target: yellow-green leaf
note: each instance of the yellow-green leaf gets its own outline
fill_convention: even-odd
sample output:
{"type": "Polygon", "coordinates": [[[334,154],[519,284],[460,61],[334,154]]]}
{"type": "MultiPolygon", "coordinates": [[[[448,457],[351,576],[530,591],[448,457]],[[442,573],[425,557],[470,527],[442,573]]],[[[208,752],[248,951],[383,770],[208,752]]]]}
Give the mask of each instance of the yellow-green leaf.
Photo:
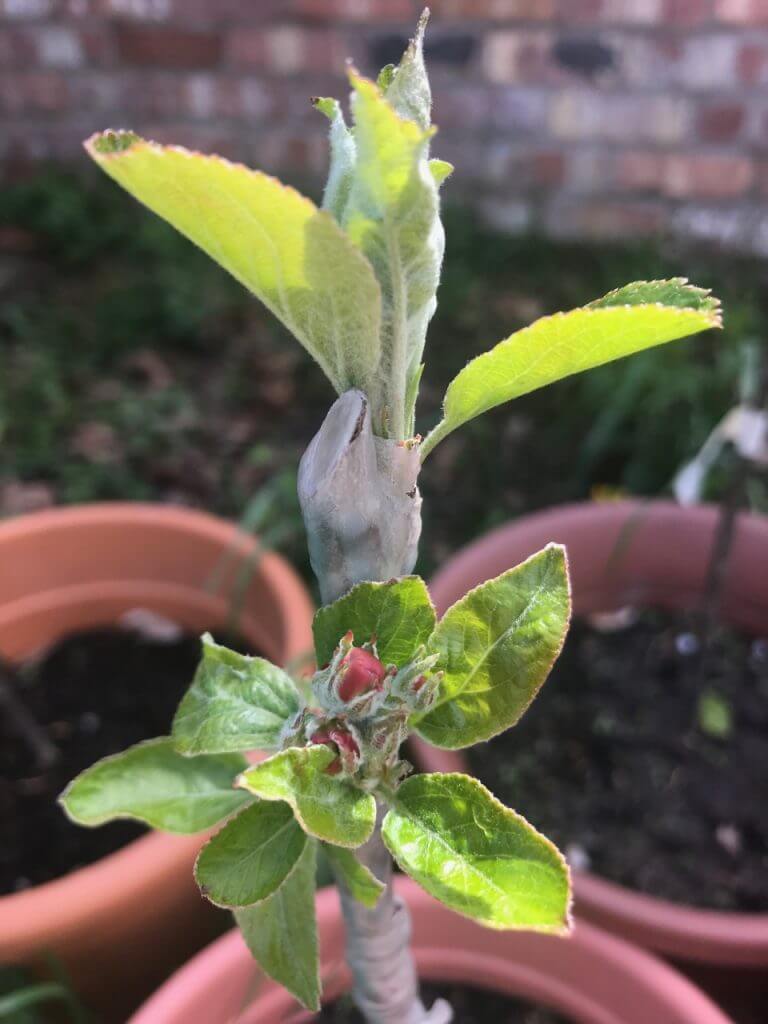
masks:
{"type": "Polygon", "coordinates": [[[319,951],[314,897],[315,887],[316,842],[310,839],[292,871],[278,889],[266,899],[256,904],[235,911],[234,915],[249,950],[265,972],[290,992],[309,1010],[318,1013],[320,1005],[319,951]]]}
{"type": "Polygon", "coordinates": [[[419,734],[439,748],[457,749],[487,740],[515,724],[530,704],[546,678],[562,646],[567,631],[570,614],[570,595],[564,547],[552,544],[514,568],[470,591],[447,611],[430,638],[428,650],[440,656],[436,667],[444,672],[433,708],[414,723],[419,734]]]}
{"type": "Polygon", "coordinates": [[[383,292],[381,390],[369,394],[376,420],[385,409],[386,423],[375,423],[376,428],[401,441],[412,431],[413,408],[408,403],[415,395],[414,380],[421,364],[427,326],[436,306],[436,294],[445,241],[438,213],[438,188],[427,162],[432,131],[399,115],[375,83],[352,72],[350,76],[353,89],[352,106],[355,124],[356,163],[342,222],[346,231],[371,262],[383,292]]]}
{"type": "Polygon", "coordinates": [[[370,393],[378,374],[381,306],[380,289],[370,264],[328,212],[319,210],[311,201],[270,176],[215,156],[207,156],[178,147],[157,145],[128,132],[106,132],[89,138],[85,148],[97,163],[125,189],[184,234],[264,302],[318,362],[340,395],[353,386],[370,393]]]}
{"type": "Polygon", "coordinates": [[[299,860],[309,839],[296,821],[290,807],[284,802],[256,801],[229,821],[202,848],[195,866],[195,876],[202,893],[217,906],[233,908],[248,906],[266,899],[280,887],[299,860]]]}
{"type": "Polygon", "coordinates": [[[359,861],[356,855],[352,850],[326,843],[323,849],[335,873],[344,883],[350,892],[353,898],[367,907],[374,907],[386,887],[369,869],[359,861]]]}
{"type": "Polygon", "coordinates": [[[461,774],[417,775],[400,785],[393,808],[385,816],[382,832],[385,843],[402,869],[415,879],[424,889],[452,909],[494,929],[525,929],[562,934],[569,929],[570,879],[566,862],[555,846],[523,818],[503,805],[477,780],[461,774]]]}
{"type": "Polygon", "coordinates": [[[372,833],[376,817],[375,797],[350,784],[347,780],[328,773],[327,769],[338,755],[326,745],[316,745],[303,748],[289,748],[250,768],[239,777],[238,785],[264,800],[283,800],[292,807],[298,822],[307,833],[319,839],[341,846],[356,847],[365,842],[372,833]]]}
{"type": "Polygon", "coordinates": [[[421,445],[422,460],[447,435],[465,422],[498,405],[568,376],[661,344],[721,325],[720,304],[707,293],[679,279],[657,282],[636,282],[610,293],[585,307],[545,317],[498,343],[494,348],[471,361],[450,383],[443,402],[443,418],[421,445]]]}
{"type": "Polygon", "coordinates": [[[233,788],[234,779],[247,763],[241,754],[232,753],[186,757],[176,751],[170,738],[160,738],[142,742],[120,753],[106,757],[85,770],[70,783],[59,800],[70,819],[82,825],[97,826],[116,819],[133,818],[164,831],[185,834],[192,834],[211,827],[248,802],[247,795],[233,788]]]}

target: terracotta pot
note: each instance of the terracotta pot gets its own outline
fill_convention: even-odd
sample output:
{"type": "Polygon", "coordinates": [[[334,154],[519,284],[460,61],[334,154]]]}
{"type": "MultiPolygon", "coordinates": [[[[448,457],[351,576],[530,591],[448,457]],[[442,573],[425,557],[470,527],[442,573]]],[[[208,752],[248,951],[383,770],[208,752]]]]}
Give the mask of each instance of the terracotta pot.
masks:
{"type": "MultiPolygon", "coordinates": [[[[293,570],[275,553],[258,554],[256,542],[233,525],[200,512],[175,507],[117,503],[54,509],[0,523],[0,654],[13,662],[29,657],[70,632],[115,622],[124,612],[138,607],[156,612],[193,631],[215,628],[233,629],[275,661],[284,663],[311,650],[311,601],[293,570]],[[253,566],[245,593],[239,594],[242,569],[253,566]],[[239,614],[232,618],[234,594],[239,596],[239,614]]],[[[103,1014],[120,1022],[171,970],[221,929],[221,919],[198,894],[191,872],[201,838],[150,833],[102,860],[42,886],[0,898],[0,963],[35,964],[44,951],[54,951],[71,975],[77,990],[103,1014]]]]}
{"type": "MultiPolygon", "coordinates": [[[[410,907],[413,918],[413,946],[422,980],[464,983],[540,1002],[586,1024],[728,1024],[728,1019],[698,989],[671,968],[643,952],[591,926],[579,923],[568,940],[538,934],[489,931],[443,907],[407,878],[397,878],[397,888],[410,907]]],[[[234,931],[216,941],[169,980],[128,1023],[133,1024],[284,1024],[291,1020],[310,1020],[309,1015],[297,1014],[296,1004],[278,985],[259,974],[238,932],[234,931]]],[[[347,989],[351,980],[344,959],[344,931],[335,889],[318,892],[317,905],[321,947],[321,971],[325,997],[331,1001],[347,989]]]]}
{"type": "MultiPolygon", "coordinates": [[[[440,613],[474,586],[516,564],[552,540],[567,545],[576,615],[614,609],[630,604],[684,608],[695,607],[703,591],[718,514],[717,508],[702,506],[687,510],[668,502],[623,502],[564,506],[526,517],[492,532],[461,551],[444,566],[431,583],[431,592],[440,613]]],[[[757,968],[768,966],[768,914],[731,913],[689,908],[633,891],[585,872],[574,872],[576,914],[630,940],[684,962],[757,968]]],[[[747,631],[764,632],[768,623],[768,519],[744,514],[739,520],[723,586],[721,614],[730,623],[747,631]]],[[[466,759],[458,752],[438,751],[417,740],[412,749],[412,758],[426,771],[466,770],[466,759]]]]}

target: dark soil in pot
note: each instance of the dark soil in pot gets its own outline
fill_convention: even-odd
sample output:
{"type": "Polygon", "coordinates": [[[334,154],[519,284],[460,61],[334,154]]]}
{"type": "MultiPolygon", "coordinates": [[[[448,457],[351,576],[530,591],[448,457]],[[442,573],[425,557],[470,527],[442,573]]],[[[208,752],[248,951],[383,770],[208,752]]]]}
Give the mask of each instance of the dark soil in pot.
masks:
{"type": "Polygon", "coordinates": [[[500,797],[558,843],[574,865],[653,896],[696,907],[747,912],[767,911],[768,899],[768,643],[722,627],[710,638],[709,651],[703,655],[688,618],[681,614],[648,609],[629,627],[610,632],[575,621],[563,652],[539,696],[515,729],[468,752],[472,771],[500,797]]]}
{"type": "MultiPolygon", "coordinates": [[[[200,637],[178,632],[169,623],[170,631],[164,638],[131,629],[102,628],[73,633],[48,650],[39,660],[25,664],[13,674],[3,673],[6,686],[12,688],[59,754],[54,763],[45,767],[35,755],[34,748],[0,707],[0,894],[9,894],[56,878],[110,854],[141,834],[144,827],[126,821],[88,830],[70,823],[57,803],[59,794],[74,776],[100,758],[118,752],[139,741],[168,733],[177,703],[190,684],[200,657],[200,637]]],[[[237,642],[225,636],[221,641],[237,647],[237,642]]]]}
{"type": "MultiPolygon", "coordinates": [[[[422,999],[427,1007],[431,1006],[438,997],[448,1000],[454,1011],[453,1024],[526,1024],[571,1024],[570,1019],[543,1007],[485,989],[473,988],[464,985],[432,984],[421,984],[422,999]]],[[[332,1024],[363,1024],[363,1018],[353,1006],[348,996],[321,1010],[321,1014],[305,1019],[332,1024]]]]}

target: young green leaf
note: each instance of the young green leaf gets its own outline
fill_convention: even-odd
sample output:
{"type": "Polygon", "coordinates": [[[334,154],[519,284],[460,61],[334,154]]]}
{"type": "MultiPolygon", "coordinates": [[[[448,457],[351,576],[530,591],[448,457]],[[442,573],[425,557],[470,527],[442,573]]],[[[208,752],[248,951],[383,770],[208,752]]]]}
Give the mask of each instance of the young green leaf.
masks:
{"type": "Polygon", "coordinates": [[[721,325],[720,304],[707,293],[679,279],[669,281],[637,282],[616,290],[582,308],[545,317],[497,344],[494,348],[471,361],[450,383],[443,402],[443,418],[427,437],[420,448],[423,460],[439,441],[465,422],[498,405],[568,376],[661,344],[721,325]]]}
{"type": "Polygon", "coordinates": [[[430,639],[429,650],[440,655],[437,665],[444,673],[433,708],[414,723],[419,734],[436,746],[456,750],[486,740],[517,723],[545,680],[564,642],[570,615],[570,597],[565,551],[560,545],[550,545],[520,565],[470,591],[447,611],[430,639]]]}
{"type": "Polygon", "coordinates": [[[367,867],[360,862],[354,852],[348,849],[330,844],[324,843],[323,849],[337,877],[341,879],[353,897],[357,901],[370,908],[375,906],[386,887],[367,867]]]}
{"type": "Polygon", "coordinates": [[[319,609],[313,620],[313,631],[318,665],[324,665],[329,661],[342,636],[349,630],[354,634],[355,644],[360,645],[375,636],[379,658],[383,664],[402,665],[412,660],[418,647],[427,642],[435,626],[435,611],[425,583],[418,577],[411,576],[382,583],[366,582],[358,584],[338,600],[319,609]]]}
{"type": "Polygon", "coordinates": [[[423,48],[424,36],[429,18],[429,10],[425,9],[419,19],[415,36],[409,43],[398,66],[393,68],[378,84],[383,89],[385,98],[400,117],[414,122],[426,131],[431,125],[431,90],[424,61],[423,48]]]}
{"type": "Polygon", "coordinates": [[[275,892],[298,863],[308,840],[306,834],[297,823],[287,803],[257,801],[229,821],[202,848],[195,865],[195,876],[202,893],[217,906],[232,908],[244,907],[264,900],[275,892]]]}
{"type": "Polygon", "coordinates": [[[281,733],[286,722],[296,717],[300,707],[300,698],[294,683],[284,671],[263,658],[244,656],[217,644],[207,634],[203,639],[203,656],[191,686],[178,707],[172,727],[172,736],[177,750],[184,755],[260,749],[274,749],[280,745],[281,733]]]}
{"type": "Polygon", "coordinates": [[[435,158],[429,160],[429,169],[438,188],[454,171],[454,166],[447,161],[435,158]]]}
{"type": "MultiPolygon", "coordinates": [[[[342,222],[348,234],[370,260],[382,290],[382,351],[380,387],[369,393],[374,413],[376,431],[400,441],[411,434],[413,409],[406,407],[405,396],[415,392],[411,384],[420,367],[427,327],[436,306],[436,294],[444,248],[444,236],[438,213],[438,188],[427,164],[432,130],[399,115],[375,84],[351,71],[356,157],[355,171],[342,222]]],[[[393,89],[401,72],[397,72],[387,92],[393,89]]]]}
{"type": "Polygon", "coordinates": [[[330,164],[328,177],[323,196],[323,208],[332,213],[337,222],[341,222],[351,186],[356,157],[354,137],[347,126],[340,105],[337,100],[330,98],[318,98],[313,101],[316,108],[330,120],[330,164]]]}
{"type": "Polygon", "coordinates": [[[248,795],[233,788],[234,779],[247,763],[242,755],[230,754],[184,757],[176,751],[170,738],[160,738],[139,743],[123,752],[103,759],[84,771],[71,782],[60,797],[60,802],[69,817],[80,825],[96,826],[121,817],[137,819],[159,830],[185,834],[198,832],[213,826],[250,801],[248,795]]]}
{"type": "Polygon", "coordinates": [[[265,900],[252,906],[237,910],[234,915],[249,949],[263,970],[292,994],[311,1012],[319,1011],[320,984],[318,942],[314,900],[315,890],[316,842],[310,839],[294,869],[276,892],[265,900]]]}
{"type": "Polygon", "coordinates": [[[555,846],[515,812],[503,806],[479,781],[461,774],[431,774],[411,777],[400,786],[393,808],[385,816],[382,833],[386,844],[399,866],[432,895],[452,909],[494,929],[524,929],[561,934],[569,929],[570,883],[567,865],[555,846]]]}
{"type": "Polygon", "coordinates": [[[223,159],[151,143],[129,133],[104,132],[89,139],[85,147],[94,160],[123,187],[215,259],[274,313],[318,362],[340,395],[353,386],[370,394],[378,378],[381,305],[380,289],[370,265],[328,212],[318,210],[311,201],[267,175],[223,159]]]}
{"type": "Polygon", "coordinates": [[[345,780],[329,774],[326,770],[337,755],[328,746],[320,744],[304,748],[289,748],[250,768],[240,776],[237,784],[265,800],[284,800],[292,807],[299,823],[306,832],[320,839],[340,846],[357,847],[366,841],[372,833],[376,817],[376,804],[373,796],[357,788],[345,780]]]}
{"type": "Polygon", "coordinates": [[[718,320],[721,314],[719,300],[712,296],[710,290],[691,285],[685,278],[678,277],[665,280],[643,281],[633,282],[613,290],[602,297],[587,304],[587,308],[600,308],[618,306],[630,306],[654,304],[697,311],[707,314],[718,320]]]}

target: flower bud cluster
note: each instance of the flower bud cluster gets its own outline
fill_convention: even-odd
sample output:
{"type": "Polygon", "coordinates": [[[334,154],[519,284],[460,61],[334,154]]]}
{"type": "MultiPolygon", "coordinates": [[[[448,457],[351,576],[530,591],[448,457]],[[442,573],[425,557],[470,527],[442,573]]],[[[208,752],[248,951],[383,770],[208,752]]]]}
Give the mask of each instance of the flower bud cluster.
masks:
{"type": "Polygon", "coordinates": [[[433,670],[438,655],[428,655],[421,647],[413,660],[401,667],[383,664],[378,656],[376,638],[372,637],[359,646],[355,646],[353,633],[349,632],[341,638],[329,664],[315,672],[311,682],[311,699],[290,728],[284,746],[320,743],[335,749],[337,756],[327,769],[329,773],[353,777],[360,786],[372,789],[381,781],[395,785],[409,769],[407,763],[399,760],[399,750],[409,731],[409,720],[413,715],[427,711],[434,701],[442,674],[433,670]]]}

